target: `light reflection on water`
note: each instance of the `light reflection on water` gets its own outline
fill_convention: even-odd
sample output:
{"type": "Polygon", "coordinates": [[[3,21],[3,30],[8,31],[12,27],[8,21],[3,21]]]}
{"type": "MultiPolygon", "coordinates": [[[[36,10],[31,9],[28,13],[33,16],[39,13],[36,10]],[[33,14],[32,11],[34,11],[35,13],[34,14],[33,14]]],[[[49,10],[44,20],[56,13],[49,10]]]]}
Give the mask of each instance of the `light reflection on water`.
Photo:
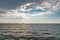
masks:
{"type": "Polygon", "coordinates": [[[60,38],[60,24],[0,24],[0,40],[57,40],[60,38]],[[55,38],[56,39],[54,39],[54,38],[55,38]]]}

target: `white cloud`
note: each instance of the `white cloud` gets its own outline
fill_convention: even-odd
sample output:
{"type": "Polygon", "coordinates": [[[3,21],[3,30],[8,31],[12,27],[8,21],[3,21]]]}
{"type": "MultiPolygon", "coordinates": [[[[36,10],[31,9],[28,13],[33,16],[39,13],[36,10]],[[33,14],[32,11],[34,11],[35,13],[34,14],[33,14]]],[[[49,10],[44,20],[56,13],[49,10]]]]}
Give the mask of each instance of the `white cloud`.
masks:
{"type": "MultiPolygon", "coordinates": [[[[6,12],[8,13],[4,14],[0,14],[1,16],[10,17],[22,17],[22,19],[26,21],[27,20],[31,20],[32,19],[33,21],[33,17],[37,16],[35,17],[41,17],[43,15],[47,14],[51,15],[49,14],[54,14],[59,8],[60,10],[60,1],[56,0],[48,0],[43,2],[41,2],[43,3],[39,5],[39,4],[34,2],[30,3],[25,3],[27,4],[21,5],[21,6],[16,8],[15,10],[10,10],[6,12]],[[36,10],[39,9],[46,11],[45,12],[41,12],[34,14],[33,13],[29,14],[28,12],[31,10],[36,10]],[[58,2],[57,3],[57,1],[58,1],[58,2]]],[[[2,11],[4,11],[3,9],[2,11]]]]}

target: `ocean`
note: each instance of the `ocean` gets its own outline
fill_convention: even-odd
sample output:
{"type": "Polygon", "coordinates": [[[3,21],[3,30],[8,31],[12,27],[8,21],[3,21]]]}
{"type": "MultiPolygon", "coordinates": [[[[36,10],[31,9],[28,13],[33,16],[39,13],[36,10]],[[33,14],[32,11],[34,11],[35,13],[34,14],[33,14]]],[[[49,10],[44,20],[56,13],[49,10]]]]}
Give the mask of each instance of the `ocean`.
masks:
{"type": "Polygon", "coordinates": [[[0,40],[60,40],[60,24],[58,23],[32,23],[28,24],[22,23],[23,24],[13,23],[0,23],[0,40]]]}

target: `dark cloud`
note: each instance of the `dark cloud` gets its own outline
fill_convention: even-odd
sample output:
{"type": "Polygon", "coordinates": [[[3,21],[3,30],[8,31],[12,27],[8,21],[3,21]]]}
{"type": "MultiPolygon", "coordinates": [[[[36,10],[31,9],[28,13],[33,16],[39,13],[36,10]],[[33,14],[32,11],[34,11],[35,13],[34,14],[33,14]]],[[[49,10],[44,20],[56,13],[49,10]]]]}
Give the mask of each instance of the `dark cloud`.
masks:
{"type": "Polygon", "coordinates": [[[0,0],[0,8],[9,9],[16,9],[14,8],[18,7],[23,4],[31,2],[32,2],[40,3],[45,0],[0,0]]]}

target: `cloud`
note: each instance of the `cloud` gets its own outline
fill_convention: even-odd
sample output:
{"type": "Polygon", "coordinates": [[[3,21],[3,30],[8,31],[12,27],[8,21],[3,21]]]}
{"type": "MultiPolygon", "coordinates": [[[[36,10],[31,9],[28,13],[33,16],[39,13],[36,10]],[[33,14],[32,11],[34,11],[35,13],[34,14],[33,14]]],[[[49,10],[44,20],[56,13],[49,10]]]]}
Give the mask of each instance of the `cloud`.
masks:
{"type": "Polygon", "coordinates": [[[43,2],[45,0],[0,0],[0,8],[9,9],[15,9],[15,8],[27,3],[36,2],[37,3],[38,1],[39,4],[43,2]]]}
{"type": "Polygon", "coordinates": [[[0,14],[3,14],[9,11],[9,10],[4,9],[0,8],[0,14]]]}
{"type": "Polygon", "coordinates": [[[35,2],[29,2],[21,5],[17,7],[15,8],[17,9],[5,10],[7,9],[3,9],[0,11],[5,11],[7,13],[3,14],[0,14],[0,16],[3,16],[7,18],[17,18],[15,19],[19,18],[26,21],[27,20],[34,20],[35,17],[40,17],[47,14],[49,15],[54,14],[59,8],[60,10],[60,1],[58,0],[48,0],[46,1],[47,0],[43,1],[43,2],[39,4],[37,1],[37,3],[35,2]]]}

